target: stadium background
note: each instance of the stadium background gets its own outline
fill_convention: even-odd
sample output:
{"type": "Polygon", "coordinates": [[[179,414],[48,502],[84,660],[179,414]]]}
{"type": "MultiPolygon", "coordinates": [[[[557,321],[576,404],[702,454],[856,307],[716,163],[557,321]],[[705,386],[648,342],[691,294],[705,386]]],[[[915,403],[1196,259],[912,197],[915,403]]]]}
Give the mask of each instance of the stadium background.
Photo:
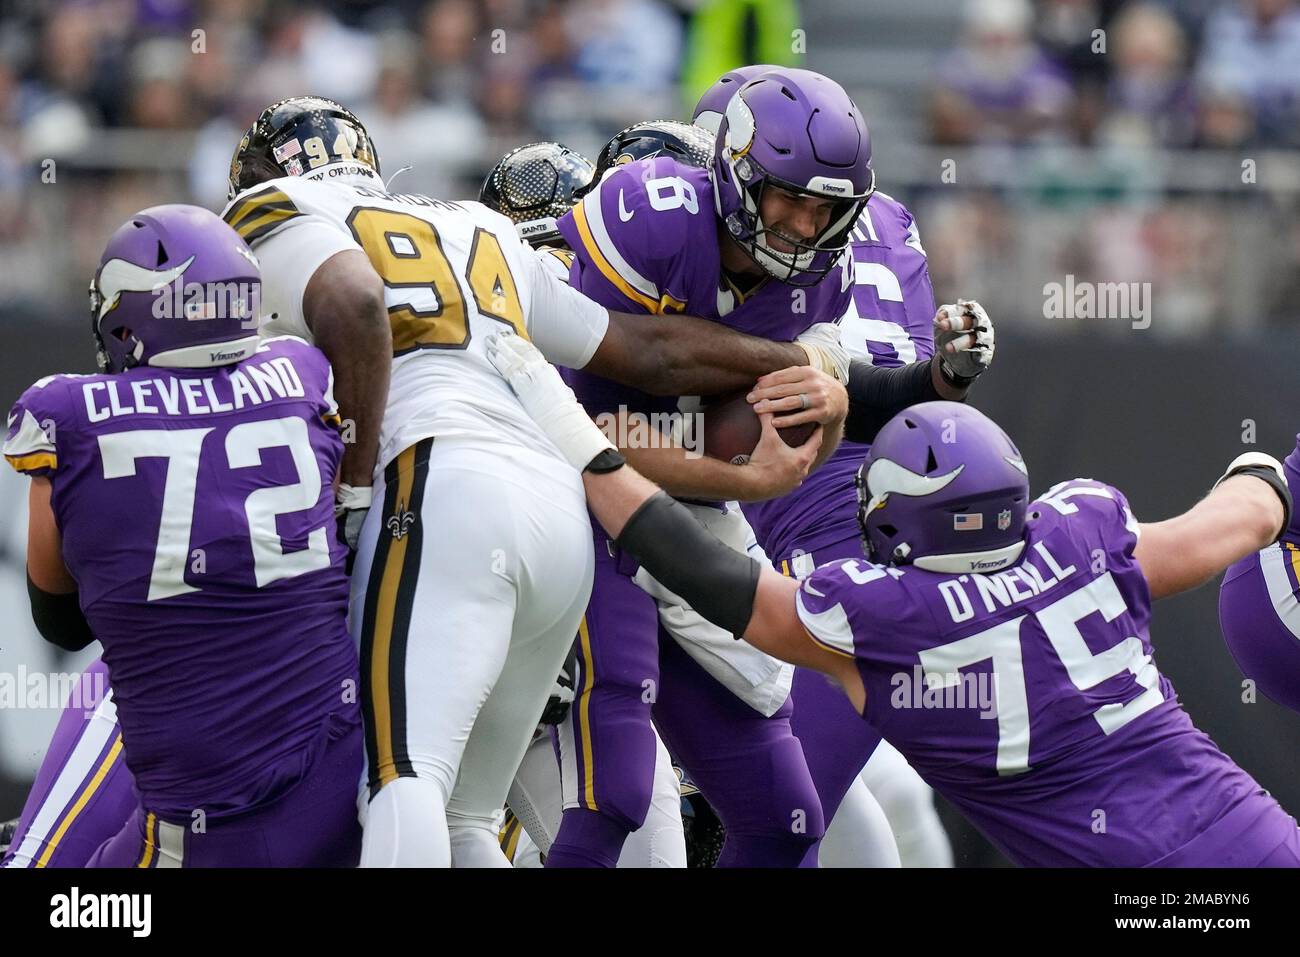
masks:
{"type": "MultiPolygon", "coordinates": [[[[1025,452],[1035,493],[1076,474],[1104,479],[1126,490],[1139,517],[1155,520],[1190,505],[1231,457],[1250,446],[1285,455],[1299,426],[1300,309],[1300,7],[1292,0],[1188,0],[1152,2],[977,0],[458,0],[311,3],[268,0],[11,0],[0,6],[0,391],[6,405],[40,374],[94,370],[84,292],[102,243],[126,216],[145,205],[183,201],[221,208],[230,153],[261,107],[286,95],[314,92],[349,104],[370,128],[385,169],[403,191],[469,198],[500,153],[528,141],[556,138],[592,156],[614,131],[636,120],[687,115],[698,93],[723,71],[744,62],[798,63],[837,78],[859,102],[871,128],[878,184],[916,213],[939,301],[978,297],[998,323],[999,357],[973,399],[1007,428],[1025,452]],[[1046,286],[1078,282],[1150,282],[1149,324],[1126,317],[1061,319],[1047,307],[1046,286]]],[[[1251,703],[1217,630],[1217,588],[1209,586],[1161,604],[1153,622],[1157,658],[1197,723],[1294,813],[1300,808],[1300,718],[1262,699],[1251,703]]],[[[0,481],[0,677],[76,671],[90,659],[43,644],[30,625],[24,581],[25,482],[6,468],[0,481]]],[[[17,814],[58,713],[20,698],[0,711],[0,820],[17,814]]],[[[1000,863],[1000,855],[945,807],[959,865],[1000,863]]]]}

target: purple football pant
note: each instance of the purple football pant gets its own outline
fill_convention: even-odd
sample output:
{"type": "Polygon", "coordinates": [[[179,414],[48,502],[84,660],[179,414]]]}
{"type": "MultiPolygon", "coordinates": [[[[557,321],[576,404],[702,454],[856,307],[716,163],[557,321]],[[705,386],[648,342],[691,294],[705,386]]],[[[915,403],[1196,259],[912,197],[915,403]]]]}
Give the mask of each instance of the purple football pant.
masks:
{"type": "Polygon", "coordinates": [[[304,761],[305,770],[277,796],[243,813],[214,820],[165,821],[138,803],[126,824],[93,855],[87,867],[355,867],[360,859],[361,831],[357,815],[357,795],[363,769],[363,731],[358,711],[333,713],[324,719],[304,761]]]}
{"type": "Polygon", "coordinates": [[[597,527],[594,593],[580,631],[575,701],[558,734],[566,803],[563,822],[547,857],[546,866],[614,866],[628,833],[642,826],[650,803],[655,763],[654,723],[670,751],[704,793],[728,831],[718,866],[794,867],[825,829],[821,810],[799,743],[791,731],[789,700],[771,717],[764,717],[704,671],[660,626],[656,602],[628,577],[633,569],[611,556],[604,534],[597,527]]]}
{"type": "MultiPolygon", "coordinates": [[[[824,820],[830,823],[853,782],[857,778],[881,739],[881,735],[863,720],[842,690],[826,676],[812,669],[796,668],[791,696],[794,707],[790,725],[802,746],[806,762],[820,801],[824,820]]],[[[824,546],[810,554],[813,567],[835,561],[863,558],[861,538],[856,535],[824,546]]],[[[816,868],[821,841],[819,837],[806,854],[800,866],[816,868]]],[[[792,575],[791,560],[788,556],[775,563],[778,570],[792,575]]]]}
{"type": "Polygon", "coordinates": [[[1271,700],[1300,712],[1300,546],[1283,541],[1239,561],[1227,570],[1220,591],[1219,610],[1221,627],[1228,648],[1244,674],[1271,700]]]}
{"type": "Polygon", "coordinates": [[[97,659],[82,675],[62,713],[20,817],[14,840],[0,867],[84,867],[95,851],[122,828],[139,802],[132,776],[123,759],[121,735],[104,663],[97,659]]]}

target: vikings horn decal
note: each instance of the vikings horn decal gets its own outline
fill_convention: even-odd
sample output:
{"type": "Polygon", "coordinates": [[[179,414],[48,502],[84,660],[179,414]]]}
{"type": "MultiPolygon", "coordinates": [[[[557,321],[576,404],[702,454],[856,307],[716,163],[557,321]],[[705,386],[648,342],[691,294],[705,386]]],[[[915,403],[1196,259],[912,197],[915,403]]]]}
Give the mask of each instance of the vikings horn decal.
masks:
{"type": "Polygon", "coordinates": [[[1020,458],[1009,456],[1004,456],[1004,461],[1023,474],[1027,476],[1027,468],[1022,458],[1020,458]]]}
{"type": "Polygon", "coordinates": [[[867,485],[872,497],[867,506],[868,512],[884,504],[890,494],[918,497],[929,495],[942,490],[958,477],[964,469],[964,463],[948,473],[938,476],[929,476],[917,473],[893,461],[886,459],[878,459],[871,464],[866,476],[867,485]]]}
{"type": "Polygon", "coordinates": [[[728,123],[728,129],[725,146],[731,151],[733,159],[743,156],[747,153],[753,141],[755,133],[755,123],[752,111],[738,90],[732,97],[727,106],[726,115],[728,123]]]}
{"type": "Polygon", "coordinates": [[[97,283],[102,299],[97,318],[102,318],[117,305],[121,294],[125,292],[150,292],[175,282],[193,262],[195,257],[191,255],[186,261],[168,270],[155,271],[122,259],[111,259],[103,265],[98,276],[97,283]]]}

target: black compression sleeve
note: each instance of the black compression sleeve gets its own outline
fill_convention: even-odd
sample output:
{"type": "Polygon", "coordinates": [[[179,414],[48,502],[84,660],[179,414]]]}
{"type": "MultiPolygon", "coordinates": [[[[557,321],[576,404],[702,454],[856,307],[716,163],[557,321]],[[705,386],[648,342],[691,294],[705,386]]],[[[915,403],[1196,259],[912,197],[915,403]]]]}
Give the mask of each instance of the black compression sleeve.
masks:
{"type": "Polygon", "coordinates": [[[848,442],[871,443],[878,432],[895,414],[912,405],[942,399],[932,383],[931,360],[921,360],[899,368],[876,367],[862,360],[855,359],[851,363],[847,392],[849,397],[849,412],[845,422],[844,437],[848,442]]]}
{"type": "Polygon", "coordinates": [[[663,585],[682,598],[705,618],[739,638],[749,625],[762,566],[758,561],[725,545],[701,525],[684,506],[660,491],[641,505],[628,521],[616,541],[617,545],[635,558],[663,585]]]}
{"type": "Polygon", "coordinates": [[[47,593],[34,584],[28,575],[27,582],[33,619],[40,634],[48,641],[69,651],[78,651],[92,643],[95,639],[80,607],[78,593],[62,594],[47,593]]]}

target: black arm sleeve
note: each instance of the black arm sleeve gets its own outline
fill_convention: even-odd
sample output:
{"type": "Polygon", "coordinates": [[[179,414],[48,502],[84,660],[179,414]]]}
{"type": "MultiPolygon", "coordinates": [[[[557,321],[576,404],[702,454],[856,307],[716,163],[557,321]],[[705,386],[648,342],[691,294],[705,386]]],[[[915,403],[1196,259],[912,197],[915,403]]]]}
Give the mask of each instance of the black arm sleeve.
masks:
{"type": "Polygon", "coordinates": [[[47,593],[34,584],[28,575],[27,582],[33,619],[40,634],[48,641],[68,651],[78,651],[90,645],[95,639],[79,605],[79,593],[61,594],[47,593]]]}
{"type": "Polygon", "coordinates": [[[661,491],[643,503],[626,523],[616,542],[618,546],[638,560],[658,581],[683,599],[706,619],[740,638],[749,625],[762,566],[758,561],[725,545],[701,525],[684,506],[661,491]]]}
{"type": "Polygon", "coordinates": [[[931,360],[921,360],[899,368],[876,367],[867,362],[855,359],[851,363],[847,392],[849,397],[849,412],[845,422],[844,438],[850,442],[871,443],[878,432],[895,414],[912,405],[942,399],[932,383],[931,360]]]}

